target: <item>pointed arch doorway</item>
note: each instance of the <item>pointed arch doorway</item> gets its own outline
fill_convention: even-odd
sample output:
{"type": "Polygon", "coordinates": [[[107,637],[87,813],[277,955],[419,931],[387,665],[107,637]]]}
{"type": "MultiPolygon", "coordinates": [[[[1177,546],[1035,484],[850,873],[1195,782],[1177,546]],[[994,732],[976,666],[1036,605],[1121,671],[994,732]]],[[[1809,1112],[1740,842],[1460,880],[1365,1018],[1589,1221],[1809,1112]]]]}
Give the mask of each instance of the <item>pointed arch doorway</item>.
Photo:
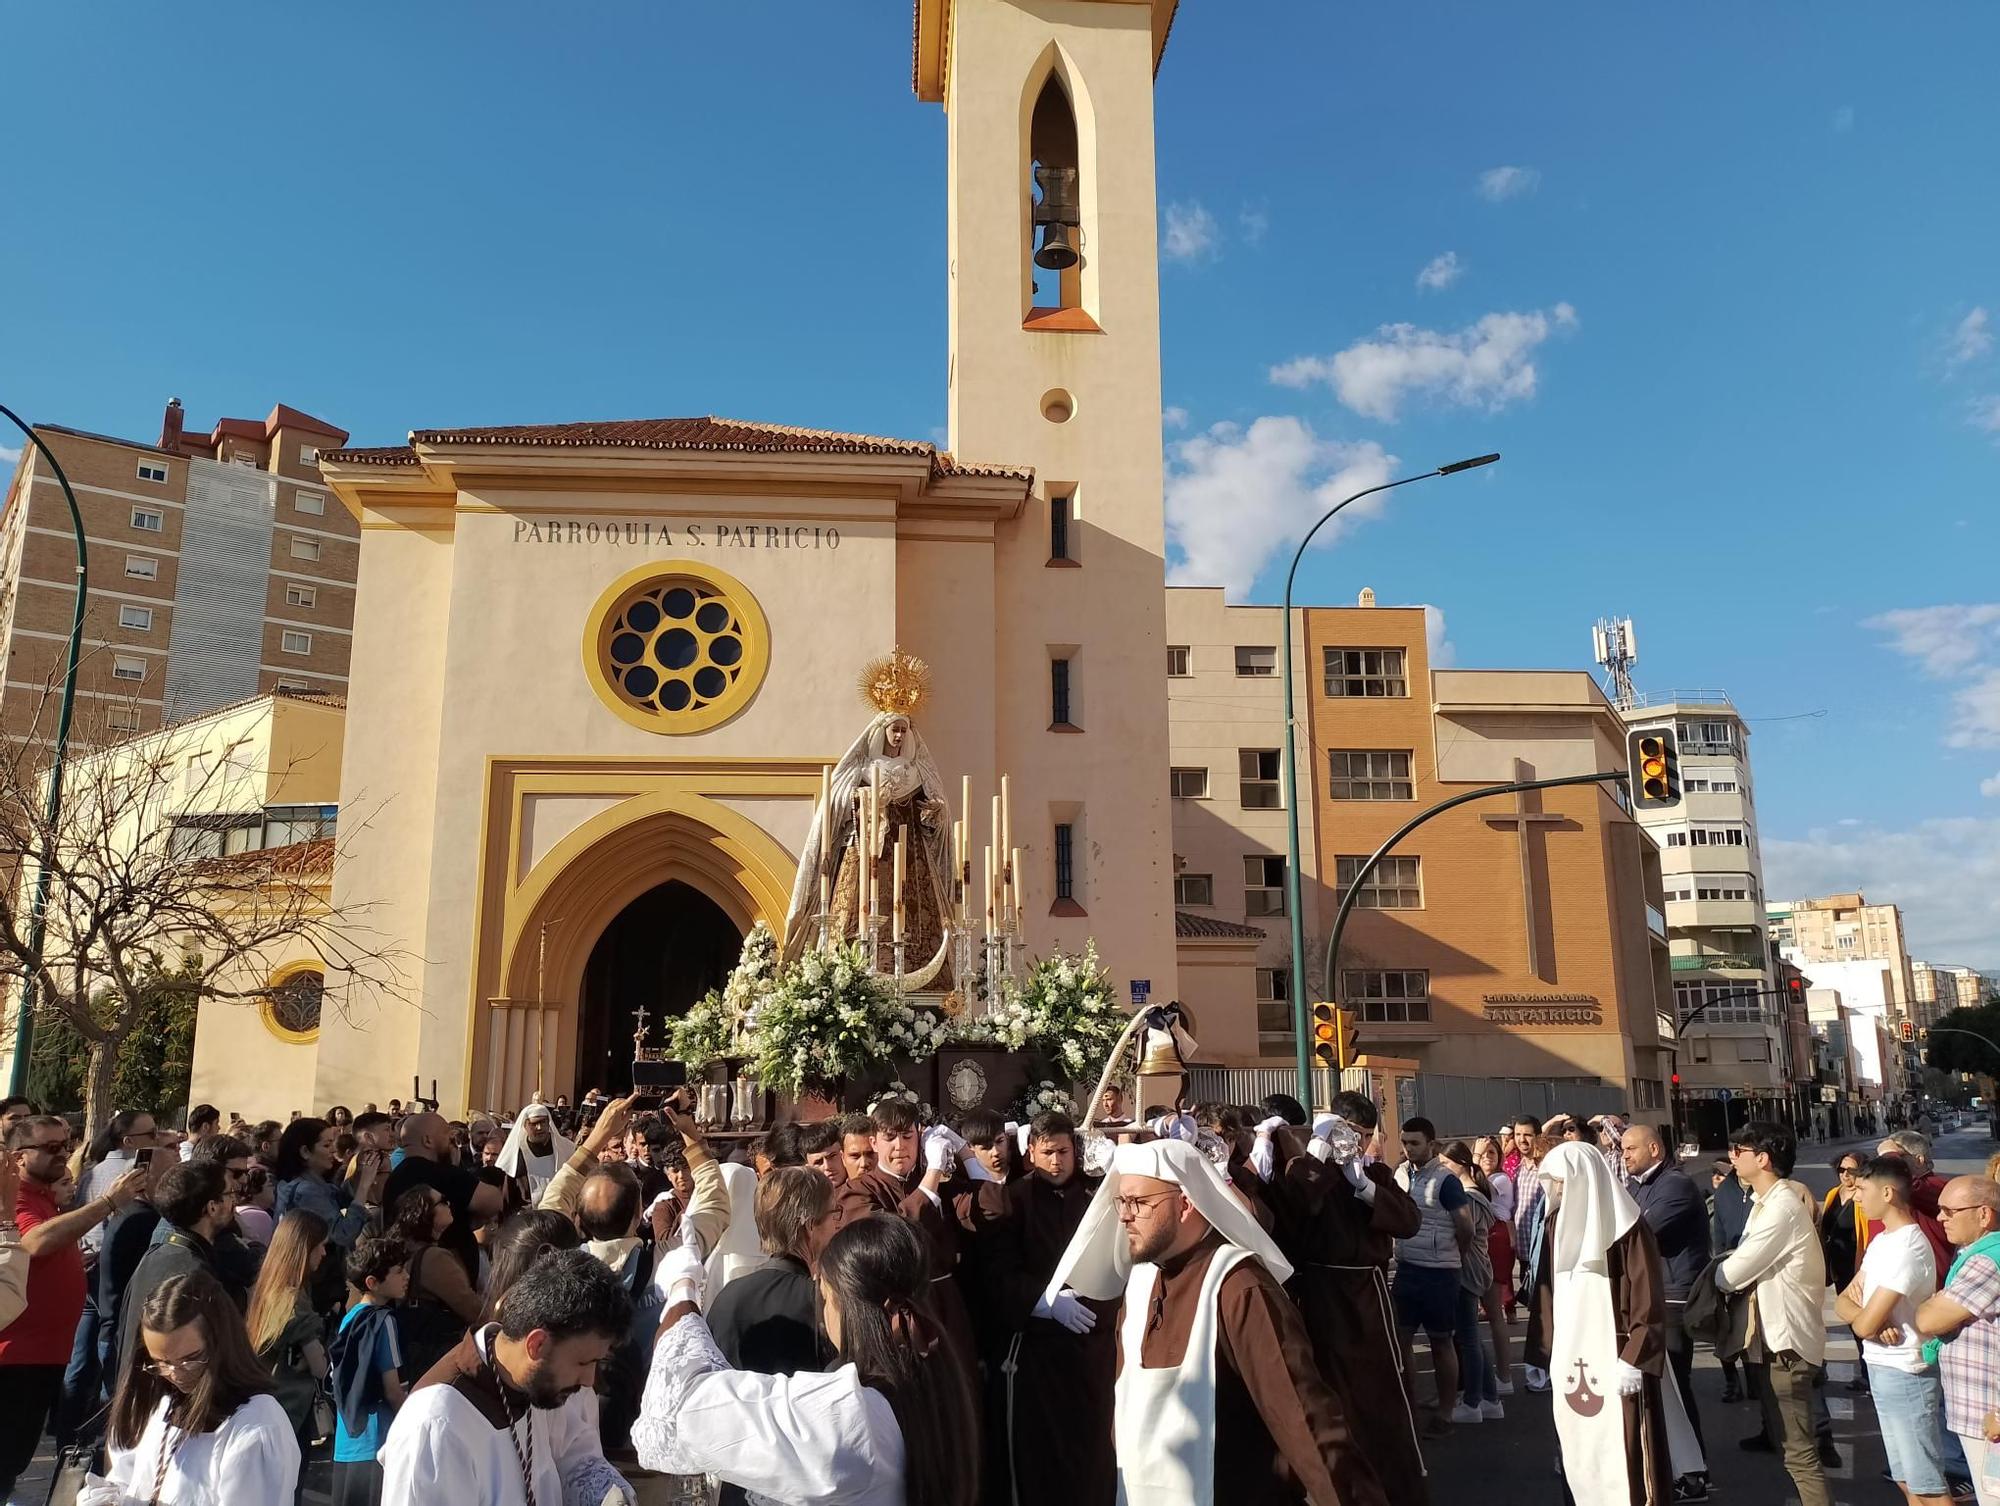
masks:
{"type": "Polygon", "coordinates": [[[633,1038],[639,1009],[644,1007],[651,1045],[662,1045],[665,1020],[678,1016],[710,989],[722,987],[740,954],[743,932],[719,904],[691,884],[675,878],[648,890],[627,904],[598,937],[584,969],[577,1032],[575,1097],[595,1086],[616,1097],[630,1091],[633,1038]]]}

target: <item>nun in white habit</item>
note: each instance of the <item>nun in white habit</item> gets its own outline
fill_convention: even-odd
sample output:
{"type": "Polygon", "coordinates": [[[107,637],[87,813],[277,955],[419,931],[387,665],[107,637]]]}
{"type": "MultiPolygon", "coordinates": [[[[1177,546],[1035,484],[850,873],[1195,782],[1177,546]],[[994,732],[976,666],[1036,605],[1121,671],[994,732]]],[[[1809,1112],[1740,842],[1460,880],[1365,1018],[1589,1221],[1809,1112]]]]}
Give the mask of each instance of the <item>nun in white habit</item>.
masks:
{"type": "Polygon", "coordinates": [[[552,1110],[546,1105],[531,1103],[523,1109],[515,1121],[497,1160],[497,1165],[506,1177],[520,1186],[527,1207],[537,1207],[549,1183],[575,1152],[575,1145],[556,1130],[552,1110]]]}
{"type": "Polygon", "coordinates": [[[1282,1288],[1293,1269],[1208,1158],[1184,1140],[1121,1144],[1044,1296],[1051,1305],[1063,1294],[1124,1301],[1117,1325],[1120,1355],[1114,1407],[1119,1506],[1294,1506],[1304,1501],[1352,1506],[1386,1506],[1381,1486],[1353,1442],[1339,1402],[1318,1372],[1301,1318],[1282,1288]]]}
{"type": "Polygon", "coordinates": [[[1614,1179],[1597,1148],[1577,1141],[1557,1145],[1537,1170],[1550,1209],[1534,1291],[1549,1345],[1551,1389],[1565,1483],[1576,1506],[1671,1506],[1673,1479],[1706,1470],[1675,1386],[1665,1376],[1665,1317],[1662,1261],[1655,1238],[1631,1195],[1614,1179]]]}

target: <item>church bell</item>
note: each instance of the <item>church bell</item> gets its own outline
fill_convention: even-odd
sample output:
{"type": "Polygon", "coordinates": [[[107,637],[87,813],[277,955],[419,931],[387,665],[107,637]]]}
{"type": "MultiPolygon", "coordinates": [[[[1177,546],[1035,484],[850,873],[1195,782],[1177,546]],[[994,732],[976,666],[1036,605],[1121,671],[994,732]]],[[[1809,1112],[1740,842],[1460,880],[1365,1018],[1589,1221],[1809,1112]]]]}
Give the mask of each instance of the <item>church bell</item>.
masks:
{"type": "Polygon", "coordinates": [[[1075,168],[1036,164],[1033,174],[1041,196],[1034,206],[1034,223],[1042,229],[1041,241],[1032,258],[1037,266],[1052,271],[1068,270],[1080,262],[1080,208],[1078,202],[1078,174],[1075,168]]]}

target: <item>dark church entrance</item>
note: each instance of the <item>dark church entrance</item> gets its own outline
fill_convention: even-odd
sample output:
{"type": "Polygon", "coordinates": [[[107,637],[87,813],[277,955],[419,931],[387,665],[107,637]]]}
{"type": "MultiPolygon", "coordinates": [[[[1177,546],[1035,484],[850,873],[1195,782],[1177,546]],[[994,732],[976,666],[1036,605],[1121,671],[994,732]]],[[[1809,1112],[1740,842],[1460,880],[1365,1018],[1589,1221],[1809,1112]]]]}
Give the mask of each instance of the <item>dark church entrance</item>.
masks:
{"type": "Polygon", "coordinates": [[[650,1045],[663,1045],[662,1023],[666,1017],[680,1015],[708,990],[722,987],[739,956],[743,933],[716,903],[692,886],[677,880],[655,887],[625,907],[595,944],[585,971],[577,1054],[577,1095],[594,1086],[616,1095],[629,1091],[636,1011],[645,1006],[650,1045]]]}

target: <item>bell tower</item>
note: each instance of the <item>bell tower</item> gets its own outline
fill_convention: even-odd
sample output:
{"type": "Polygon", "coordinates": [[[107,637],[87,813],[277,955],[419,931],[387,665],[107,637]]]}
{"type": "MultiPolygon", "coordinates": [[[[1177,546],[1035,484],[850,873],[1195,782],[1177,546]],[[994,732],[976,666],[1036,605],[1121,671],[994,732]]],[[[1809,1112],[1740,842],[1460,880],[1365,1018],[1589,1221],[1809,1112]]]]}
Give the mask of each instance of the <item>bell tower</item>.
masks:
{"type": "Polygon", "coordinates": [[[1119,990],[1145,979],[1156,1003],[1176,996],[1165,667],[1160,340],[1153,82],[1178,0],[916,0],[915,87],[920,98],[943,105],[948,123],[949,448],[961,462],[1033,466],[1035,491],[1024,513],[994,527],[993,759],[1014,777],[1014,842],[1022,846],[1029,947],[1037,953],[1094,938],[1119,990]]]}

